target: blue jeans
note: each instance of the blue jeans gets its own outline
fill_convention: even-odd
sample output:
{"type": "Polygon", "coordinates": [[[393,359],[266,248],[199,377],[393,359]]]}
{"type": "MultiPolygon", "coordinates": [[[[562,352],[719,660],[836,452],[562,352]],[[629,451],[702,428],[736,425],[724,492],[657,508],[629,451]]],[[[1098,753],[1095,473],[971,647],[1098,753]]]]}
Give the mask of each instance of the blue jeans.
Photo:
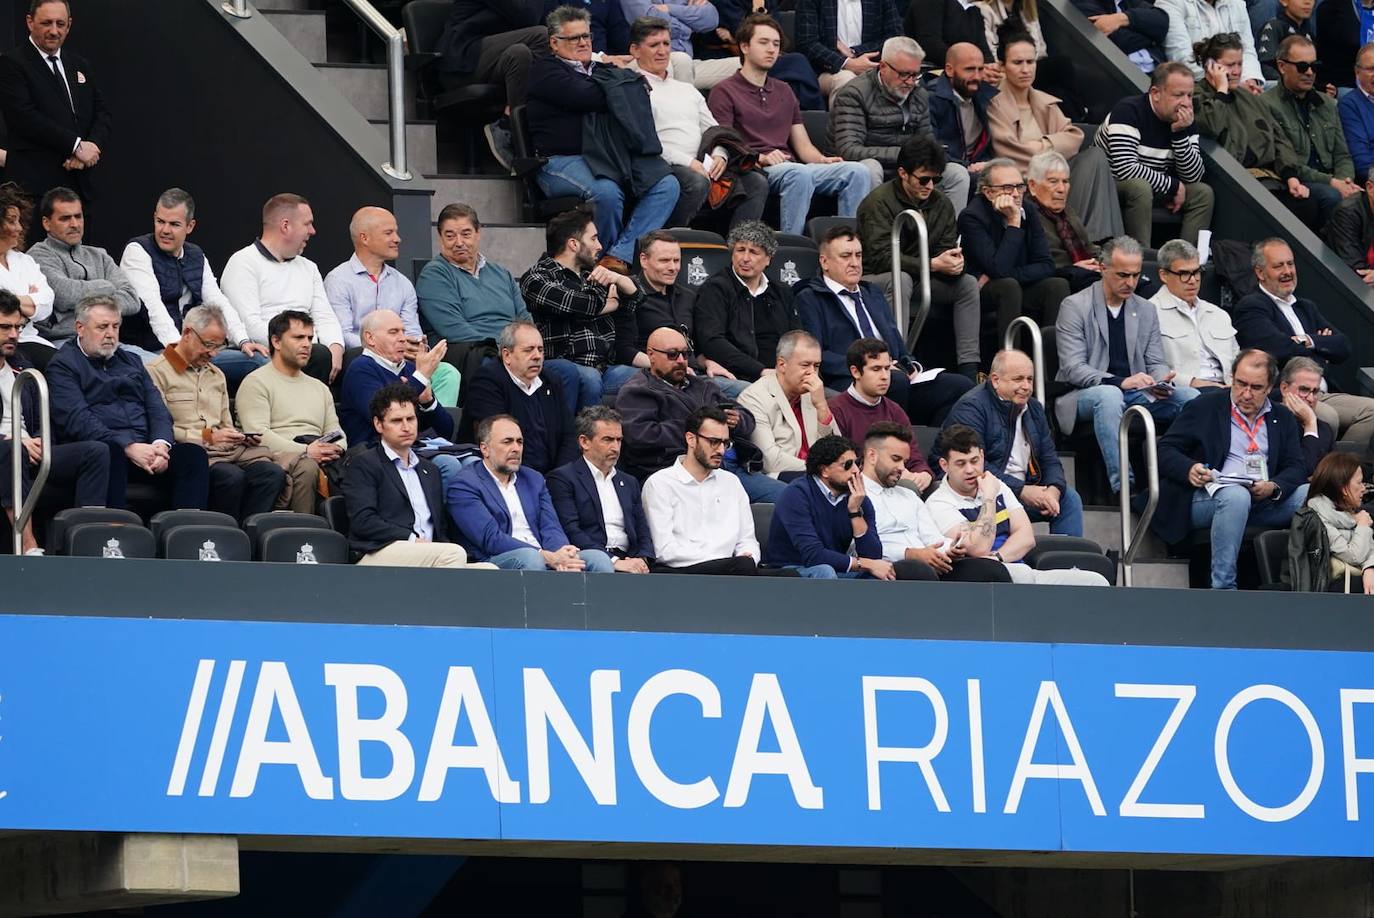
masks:
{"type": "Polygon", "coordinates": [[[1077,420],[1092,419],[1095,436],[1107,469],[1111,490],[1118,493],[1121,489],[1121,462],[1118,450],[1118,432],[1121,419],[1126,407],[1141,404],[1158,420],[1172,419],[1178,415],[1184,405],[1200,393],[1189,386],[1176,386],[1167,398],[1150,401],[1143,390],[1123,390],[1115,386],[1104,384],[1081,390],[1077,404],[1077,420]]]}
{"type": "Polygon", "coordinates": [[[812,566],[792,565],[783,565],[788,569],[796,570],[801,577],[812,579],[856,579],[868,576],[866,571],[838,572],[828,564],[821,564],[812,566]]]}
{"type": "Polygon", "coordinates": [[[739,479],[751,503],[774,503],[786,487],[785,483],[767,475],[748,472],[740,468],[734,458],[727,458],[723,464],[723,468],[732,473],[739,479]]]}
{"type": "Polygon", "coordinates": [[[626,196],[618,183],[594,176],[583,157],[579,155],[551,156],[535,178],[540,188],[548,197],[577,196],[593,204],[597,231],[606,253],[627,262],[632,261],[636,241],[647,232],[663,227],[673,211],[680,193],[679,183],[673,175],[667,174],[656,183],[634,204],[628,223],[622,224],[626,196]]]}
{"type": "Polygon", "coordinates": [[[1083,537],[1083,504],[1076,490],[1070,487],[1061,494],[1059,502],[1060,512],[1056,517],[1046,517],[1038,509],[1026,504],[1022,504],[1031,523],[1042,522],[1049,522],[1051,534],[1083,537]]]}
{"type": "Polygon", "coordinates": [[[1224,486],[1211,496],[1202,487],[1195,492],[1191,508],[1191,524],[1194,529],[1210,529],[1211,555],[1211,589],[1236,589],[1236,570],[1237,558],[1246,526],[1287,527],[1293,515],[1306,499],[1309,485],[1304,484],[1280,500],[1252,501],[1249,490],[1240,486],[1224,486]]]}
{"type": "Polygon", "coordinates": [[[593,402],[582,403],[581,374],[578,365],[563,359],[546,360],[542,372],[553,379],[557,380],[561,388],[564,403],[568,411],[574,414],[582,407],[593,402]]]}
{"type": "MultiPolygon", "coordinates": [[[[539,550],[534,548],[524,548],[509,551],[487,559],[502,570],[517,570],[540,571],[548,569],[539,550]]],[[[586,573],[614,573],[613,561],[606,552],[598,550],[580,550],[579,557],[586,563],[586,573]]]]}
{"type": "Polygon", "coordinates": [[[212,363],[225,374],[227,387],[230,394],[235,393],[240,383],[249,373],[268,362],[268,358],[259,354],[255,354],[251,357],[236,349],[225,349],[213,357],[212,363]]]}
{"type": "Polygon", "coordinates": [[[614,401],[614,397],[622,385],[640,371],[638,367],[617,364],[609,366],[601,373],[601,401],[609,400],[614,401]]]}
{"type": "Polygon", "coordinates": [[[1330,218],[1332,213],[1342,200],[1340,193],[1326,182],[1304,182],[1309,190],[1309,197],[1316,203],[1321,221],[1324,225],[1330,218]]]}
{"type": "Polygon", "coordinates": [[[720,377],[710,379],[724,394],[733,399],[737,399],[739,395],[751,384],[749,381],[740,379],[728,379],[720,377]]]}
{"type": "Polygon", "coordinates": [[[837,196],[837,215],[844,217],[854,217],[859,204],[872,188],[873,176],[863,164],[858,162],[847,162],[828,164],[806,164],[795,162],[787,162],[765,168],[768,179],[770,192],[780,195],[780,230],[785,233],[802,234],[815,192],[837,196]]]}

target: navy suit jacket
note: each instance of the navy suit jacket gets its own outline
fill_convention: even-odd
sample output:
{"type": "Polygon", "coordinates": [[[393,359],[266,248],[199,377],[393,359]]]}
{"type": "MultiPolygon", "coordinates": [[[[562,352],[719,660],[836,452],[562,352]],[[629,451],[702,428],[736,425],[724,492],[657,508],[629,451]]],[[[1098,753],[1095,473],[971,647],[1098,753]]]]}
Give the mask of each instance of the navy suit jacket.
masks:
{"type": "MultiPolygon", "coordinates": [[[[600,496],[586,460],[579,458],[551,472],[547,479],[547,485],[556,513],[571,543],[580,549],[606,550],[607,537],[600,496]]],[[[628,557],[653,558],[654,552],[650,530],[642,507],[640,484],[635,478],[617,469],[612,479],[624,516],[628,557]]]]}
{"type": "Polygon", "coordinates": [[[966,272],[974,277],[986,273],[991,279],[1012,278],[1023,286],[1029,286],[1054,275],[1056,271],[1036,204],[1027,197],[1023,204],[1024,214],[1019,228],[1011,228],[981,193],[975,193],[957,221],[967,262],[966,272]]]}
{"type": "Polygon", "coordinates": [[[1349,339],[1332,323],[1323,316],[1313,301],[1299,297],[1292,306],[1306,333],[1312,338],[1313,347],[1309,348],[1292,340],[1293,329],[1271,297],[1262,288],[1239,299],[1233,310],[1238,343],[1243,348],[1259,348],[1273,355],[1281,367],[1294,356],[1306,356],[1323,365],[1344,362],[1352,354],[1349,339]],[[1318,335],[1317,331],[1324,328],[1332,329],[1332,335],[1318,335]]]}
{"type": "MultiPolygon", "coordinates": [[[[823,351],[821,373],[824,382],[833,388],[846,389],[851,379],[846,356],[847,348],[862,335],[837,295],[833,293],[822,276],[799,282],[794,288],[794,301],[802,326],[818,340],[823,351]]],[[[881,289],[867,281],[859,284],[861,297],[877,336],[887,342],[894,364],[911,359],[902,334],[897,328],[895,319],[881,289]]]]}
{"type": "MultiPolygon", "coordinates": [[[[1189,470],[1196,462],[1206,463],[1214,469],[1222,469],[1230,449],[1231,396],[1229,387],[1208,389],[1185,406],[1158,444],[1161,499],[1150,526],[1167,543],[1181,542],[1191,530],[1191,504],[1196,489],[1188,481],[1189,470]]],[[[1267,461],[1269,477],[1280,489],[1277,498],[1286,497],[1308,480],[1307,464],[1301,443],[1301,431],[1291,413],[1281,404],[1272,403],[1265,417],[1268,433],[1267,461]]]]}
{"type": "MultiPolygon", "coordinates": [[[[409,495],[394,464],[379,445],[355,452],[349,459],[343,484],[343,493],[350,523],[349,539],[352,549],[361,554],[373,552],[397,541],[408,541],[414,530],[415,518],[409,495]]],[[[447,517],[441,477],[433,463],[421,458],[416,470],[431,516],[434,542],[448,542],[447,517]]]]}
{"type": "MultiPolygon", "coordinates": [[[[838,4],[829,0],[799,0],[796,8],[795,29],[795,49],[805,55],[817,73],[834,73],[841,69],[846,60],[835,47],[838,37],[838,4]]],[[[861,0],[862,20],[862,41],[850,49],[858,55],[881,50],[884,39],[902,34],[902,23],[894,0],[861,0]]]]}
{"type": "Polygon", "coordinates": [[[559,522],[543,477],[536,471],[522,467],[515,476],[515,487],[524,515],[540,545],[532,546],[511,538],[512,522],[505,501],[484,461],[465,466],[448,484],[446,494],[448,508],[456,527],[456,541],[467,551],[470,561],[485,561],[494,556],[515,550],[534,547],[555,551],[570,543],[559,522]]]}

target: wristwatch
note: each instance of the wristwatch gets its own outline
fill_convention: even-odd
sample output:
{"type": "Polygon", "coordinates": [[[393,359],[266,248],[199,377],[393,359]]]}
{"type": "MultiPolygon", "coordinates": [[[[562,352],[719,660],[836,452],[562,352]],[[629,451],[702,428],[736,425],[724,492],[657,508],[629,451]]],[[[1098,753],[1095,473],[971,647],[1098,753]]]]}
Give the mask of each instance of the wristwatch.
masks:
{"type": "Polygon", "coordinates": [[[851,519],[863,517],[864,513],[860,510],[861,511],[850,511],[847,516],[851,519]]]}

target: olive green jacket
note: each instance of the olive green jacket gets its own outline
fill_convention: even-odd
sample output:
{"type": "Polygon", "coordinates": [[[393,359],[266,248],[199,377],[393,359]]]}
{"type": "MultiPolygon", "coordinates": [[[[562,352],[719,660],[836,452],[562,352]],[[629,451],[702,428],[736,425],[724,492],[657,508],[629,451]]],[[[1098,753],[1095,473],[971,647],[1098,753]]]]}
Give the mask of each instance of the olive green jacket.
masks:
{"type": "Polygon", "coordinates": [[[1217,93],[1211,85],[1203,81],[1198,84],[1194,92],[1195,123],[1203,136],[1211,137],[1253,175],[1286,181],[1289,177],[1299,177],[1299,162],[1297,154],[1287,134],[1280,130],[1267,104],[1259,97],[1242,88],[1223,94],[1217,93]]]}
{"type": "MultiPolygon", "coordinates": [[[[914,209],[922,213],[927,223],[929,242],[929,256],[933,258],[957,244],[958,234],[953,206],[937,187],[924,202],[913,202],[900,188],[900,180],[895,178],[880,185],[867,195],[859,206],[856,213],[863,254],[865,275],[891,272],[891,230],[897,215],[906,209],[914,209]]],[[[901,238],[901,259],[902,271],[910,274],[915,279],[920,277],[919,244],[916,230],[909,224],[904,226],[901,238]]]]}
{"type": "Polygon", "coordinates": [[[1354,164],[1345,139],[1335,100],[1315,90],[1309,92],[1310,130],[1304,127],[1296,98],[1280,83],[1263,93],[1261,97],[1273,113],[1274,120],[1291,142],[1299,159],[1298,176],[1305,183],[1329,183],[1332,178],[1354,179],[1354,164]],[[1327,172],[1312,167],[1308,163],[1310,152],[1315,147],[1317,159],[1326,167],[1327,172]]]}

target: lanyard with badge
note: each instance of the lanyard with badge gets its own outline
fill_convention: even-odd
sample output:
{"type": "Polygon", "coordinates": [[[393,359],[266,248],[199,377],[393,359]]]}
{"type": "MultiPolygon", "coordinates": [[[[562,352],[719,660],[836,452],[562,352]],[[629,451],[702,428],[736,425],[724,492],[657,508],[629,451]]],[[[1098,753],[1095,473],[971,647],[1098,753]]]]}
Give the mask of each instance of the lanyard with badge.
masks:
{"type": "Polygon", "coordinates": [[[1231,409],[1232,417],[1245,434],[1247,439],[1246,454],[1244,460],[1246,477],[1256,481],[1268,481],[1266,457],[1260,452],[1258,442],[1258,434],[1262,428],[1265,419],[1263,413],[1257,418],[1252,428],[1232,404],[1231,409]]]}

